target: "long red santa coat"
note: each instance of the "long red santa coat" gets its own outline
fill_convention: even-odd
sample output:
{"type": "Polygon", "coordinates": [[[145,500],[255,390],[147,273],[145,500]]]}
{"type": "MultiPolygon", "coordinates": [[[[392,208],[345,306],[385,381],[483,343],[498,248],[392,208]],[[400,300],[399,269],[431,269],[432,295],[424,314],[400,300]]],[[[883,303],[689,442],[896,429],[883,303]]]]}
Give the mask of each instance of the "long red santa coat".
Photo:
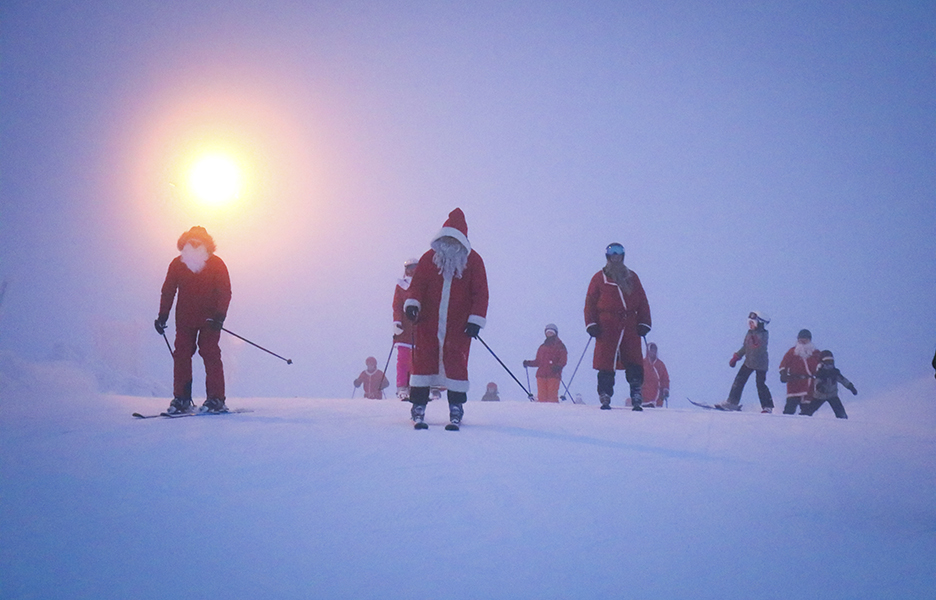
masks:
{"type": "MultiPolygon", "coordinates": [[[[479,254],[471,249],[466,268],[460,278],[445,279],[433,261],[434,250],[429,250],[420,259],[408,291],[406,306],[415,305],[419,308],[416,331],[416,343],[413,354],[413,370],[410,380],[410,387],[440,386],[455,392],[467,392],[469,387],[467,366],[471,339],[464,331],[467,323],[475,323],[481,327],[485,326],[488,303],[488,287],[484,263],[479,254]]],[[[453,235],[443,230],[438,236],[453,235]]],[[[468,239],[461,240],[464,246],[468,239]]]]}
{"type": "Polygon", "coordinates": [[[407,277],[399,280],[395,288],[394,296],[392,304],[393,322],[402,328],[402,333],[393,335],[393,341],[399,346],[412,347],[414,336],[414,323],[405,317],[404,310],[404,305],[411,282],[407,277]]]}
{"type": "Polygon", "coordinates": [[[809,358],[804,358],[796,354],[796,346],[788,350],[781,361],[779,368],[781,372],[786,371],[787,379],[787,397],[812,397],[815,381],[814,376],[820,363],[820,352],[816,349],[809,358]]]}
{"type": "Polygon", "coordinates": [[[643,359],[640,337],[637,332],[638,323],[651,325],[650,309],[644,290],[636,273],[630,270],[633,283],[631,294],[625,294],[614,281],[607,276],[603,270],[595,274],[591,280],[587,292],[584,313],[586,327],[597,323],[601,329],[600,335],[596,338],[593,365],[594,369],[607,371],[622,370],[629,364],[642,365],[643,359]]]}

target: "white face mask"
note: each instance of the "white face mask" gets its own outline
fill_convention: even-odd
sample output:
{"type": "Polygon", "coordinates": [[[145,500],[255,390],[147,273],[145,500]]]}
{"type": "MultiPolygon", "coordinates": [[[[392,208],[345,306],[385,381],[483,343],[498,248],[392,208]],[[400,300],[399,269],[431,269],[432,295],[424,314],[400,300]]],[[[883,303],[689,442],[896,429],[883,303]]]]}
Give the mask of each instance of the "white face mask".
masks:
{"type": "Polygon", "coordinates": [[[208,259],[209,255],[207,248],[203,245],[194,246],[188,242],[183,248],[181,252],[181,261],[194,273],[199,273],[204,267],[208,259]]]}

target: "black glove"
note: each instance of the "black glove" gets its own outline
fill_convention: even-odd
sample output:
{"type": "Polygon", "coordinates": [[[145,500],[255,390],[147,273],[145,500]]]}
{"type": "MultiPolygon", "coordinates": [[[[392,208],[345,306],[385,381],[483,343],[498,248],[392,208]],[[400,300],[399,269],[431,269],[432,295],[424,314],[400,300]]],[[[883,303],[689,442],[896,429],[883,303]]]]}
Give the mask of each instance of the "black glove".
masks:
{"type": "Polygon", "coordinates": [[[167,319],[157,318],[154,322],[155,328],[159,335],[164,335],[165,331],[167,327],[167,319]]]}
{"type": "Polygon", "coordinates": [[[404,311],[407,318],[411,321],[415,322],[417,319],[419,311],[419,307],[415,305],[412,305],[405,307],[404,311]]]}
{"type": "Polygon", "coordinates": [[[217,316],[212,319],[210,318],[205,320],[210,328],[215,331],[221,331],[223,327],[223,323],[225,318],[224,316],[217,316]]]}
{"type": "Polygon", "coordinates": [[[475,323],[470,322],[466,324],[464,331],[470,337],[475,338],[479,335],[481,327],[475,323]]]}
{"type": "Polygon", "coordinates": [[[640,337],[645,337],[651,330],[651,326],[641,323],[637,324],[637,331],[640,337]]]}
{"type": "Polygon", "coordinates": [[[848,388],[852,393],[853,395],[857,395],[857,390],[855,386],[853,385],[849,388],[848,388]]]}
{"type": "Polygon", "coordinates": [[[535,366],[531,363],[535,361],[524,360],[523,363],[524,368],[528,368],[533,366],[535,366]]]}
{"type": "Polygon", "coordinates": [[[782,369],[781,371],[780,369],[780,374],[779,378],[781,383],[787,383],[789,380],[789,374],[787,369],[782,369]]]}
{"type": "Polygon", "coordinates": [[[600,336],[601,332],[601,327],[597,323],[589,325],[586,329],[586,332],[592,337],[596,338],[600,336]]]}

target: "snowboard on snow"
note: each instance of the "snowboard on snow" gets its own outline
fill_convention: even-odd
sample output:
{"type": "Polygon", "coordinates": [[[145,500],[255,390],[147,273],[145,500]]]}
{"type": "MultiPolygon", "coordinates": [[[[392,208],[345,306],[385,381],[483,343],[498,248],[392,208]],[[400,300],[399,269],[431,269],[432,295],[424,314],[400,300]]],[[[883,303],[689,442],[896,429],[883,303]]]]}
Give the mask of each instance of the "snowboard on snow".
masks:
{"type": "Polygon", "coordinates": [[[252,409],[237,408],[239,409],[228,409],[227,411],[219,412],[198,412],[200,411],[185,413],[171,414],[164,412],[156,414],[146,415],[136,412],[132,413],[132,416],[139,419],[147,419],[159,417],[167,418],[171,419],[187,417],[206,416],[216,415],[235,414],[253,412],[252,409]]]}
{"type": "Polygon", "coordinates": [[[687,399],[690,403],[701,408],[711,410],[716,410],[726,412],[739,412],[741,409],[741,404],[738,411],[728,411],[715,405],[697,402],[687,397],[687,399]]]}

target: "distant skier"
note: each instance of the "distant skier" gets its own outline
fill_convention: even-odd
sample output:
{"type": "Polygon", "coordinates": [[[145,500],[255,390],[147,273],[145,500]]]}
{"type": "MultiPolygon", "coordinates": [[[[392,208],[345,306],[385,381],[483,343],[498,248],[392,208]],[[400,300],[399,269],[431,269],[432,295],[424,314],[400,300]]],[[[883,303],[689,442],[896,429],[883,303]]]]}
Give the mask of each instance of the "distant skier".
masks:
{"type": "Polygon", "coordinates": [[[417,324],[410,389],[411,415],[417,429],[427,428],[424,419],[431,386],[446,387],[451,421],[447,429],[457,429],[463,417],[468,388],[468,361],[471,339],[477,336],[485,323],[488,304],[488,284],[483,260],[468,241],[466,219],[460,208],[456,208],[449,215],[442,228],[431,242],[431,249],[422,255],[417,265],[404,306],[405,315],[417,324]]]}
{"type": "Polygon", "coordinates": [[[485,393],[480,400],[484,401],[500,401],[497,384],[494,382],[489,382],[486,387],[485,393]]]}
{"type": "Polygon", "coordinates": [[[561,381],[562,371],[567,362],[567,349],[558,336],[558,327],[553,324],[547,324],[545,328],[545,340],[538,349],[536,359],[523,361],[523,367],[537,367],[536,377],[537,387],[537,401],[542,402],[559,402],[558,394],[561,381]]]}
{"type": "Polygon", "coordinates": [[[765,314],[759,311],[749,313],[748,322],[749,330],[746,335],[742,346],[728,362],[733,369],[743,356],[744,361],[733,383],[726,401],[714,406],[722,410],[740,410],[740,401],[743,389],[752,372],[756,372],[756,385],[763,413],[771,413],[774,407],[770,391],[766,384],[766,376],[768,368],[768,332],[764,326],[771,321],[765,314]]]}
{"type": "Polygon", "coordinates": [[[816,373],[814,399],[808,406],[801,409],[802,414],[812,416],[826,401],[830,404],[837,418],[847,419],[847,414],[839,397],[837,384],[840,383],[854,395],[858,395],[854,385],[842,375],[840,371],[835,367],[833,353],[827,349],[820,353],[821,361],[816,373]]]}
{"type": "Polygon", "coordinates": [[[363,385],[364,391],[364,397],[368,399],[383,399],[383,390],[390,385],[388,380],[383,372],[377,368],[377,361],[375,357],[368,357],[365,362],[367,368],[352,382],[355,389],[363,385]]]}
{"type": "MultiPolygon", "coordinates": [[[[644,380],[642,388],[643,406],[663,407],[670,394],[670,381],[667,369],[663,361],[658,358],[658,347],[656,343],[650,342],[647,348],[647,355],[643,362],[644,380]]],[[[634,400],[630,399],[631,405],[634,400]]]]}
{"type": "Polygon", "coordinates": [[[177,242],[180,255],[171,262],[161,290],[161,300],[155,328],[160,335],[164,334],[175,296],[178,291],[175,315],[176,327],[173,378],[173,399],[167,412],[171,414],[190,412],[194,409],[192,398],[192,358],[197,348],[203,359],[206,373],[206,400],[200,410],[204,412],[226,412],[224,372],[219,343],[221,331],[232,296],[230,278],[225,264],[215,253],[216,243],[203,227],[196,226],[181,235],[177,242]]]}
{"type": "Polygon", "coordinates": [[[404,277],[399,280],[395,288],[392,306],[394,335],[393,339],[397,354],[396,381],[398,397],[403,400],[409,400],[409,379],[412,369],[412,350],[415,339],[415,324],[405,317],[404,304],[410,284],[418,262],[417,259],[409,259],[404,262],[404,277]]]}
{"type": "Polygon", "coordinates": [[[812,399],[814,387],[814,377],[820,361],[819,352],[812,343],[812,335],[809,330],[803,329],[798,333],[796,345],[788,350],[781,361],[779,368],[780,372],[780,381],[787,385],[787,396],[783,414],[795,414],[798,407],[803,415],[812,399]]]}
{"type": "Polygon", "coordinates": [[[635,412],[642,410],[643,359],[640,338],[646,336],[651,329],[650,307],[638,276],[624,264],[624,247],[618,243],[612,243],[606,247],[606,266],[593,276],[589,284],[585,302],[584,314],[587,333],[596,339],[592,367],[597,370],[598,390],[601,409],[611,409],[610,402],[614,392],[615,370],[624,370],[635,412]]]}

